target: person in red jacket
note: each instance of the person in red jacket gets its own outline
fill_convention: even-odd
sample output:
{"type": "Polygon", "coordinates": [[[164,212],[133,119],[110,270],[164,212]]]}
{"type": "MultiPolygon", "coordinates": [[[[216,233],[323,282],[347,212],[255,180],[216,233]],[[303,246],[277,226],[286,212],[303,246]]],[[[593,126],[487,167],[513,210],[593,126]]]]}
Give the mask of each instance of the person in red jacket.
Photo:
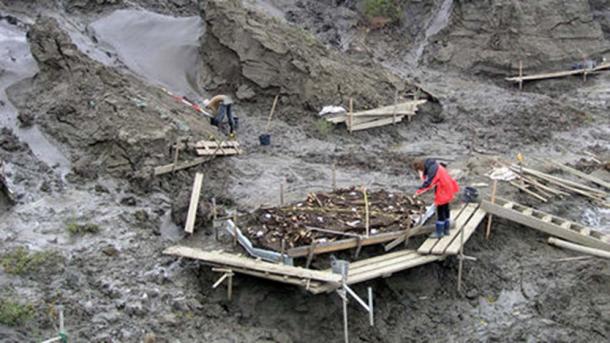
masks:
{"type": "Polygon", "coordinates": [[[437,213],[436,229],[431,237],[435,238],[439,238],[445,235],[449,235],[450,225],[450,210],[449,205],[458,191],[459,193],[459,187],[457,183],[449,174],[443,165],[439,164],[435,159],[427,159],[425,160],[418,160],[413,163],[413,168],[419,173],[420,177],[424,181],[420,188],[415,192],[414,197],[418,196],[435,187],[435,193],[434,204],[436,205],[437,213]]]}

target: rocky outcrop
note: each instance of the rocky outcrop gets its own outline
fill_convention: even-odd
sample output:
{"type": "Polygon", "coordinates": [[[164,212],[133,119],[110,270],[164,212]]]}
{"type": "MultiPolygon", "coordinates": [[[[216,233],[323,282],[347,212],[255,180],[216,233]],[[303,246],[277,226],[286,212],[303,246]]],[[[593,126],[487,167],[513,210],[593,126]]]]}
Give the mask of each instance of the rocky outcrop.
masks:
{"type": "Polygon", "coordinates": [[[479,72],[507,74],[511,65],[516,68],[518,61],[523,60],[524,68],[535,69],[545,69],[567,67],[574,61],[587,57],[596,57],[610,50],[610,44],[605,39],[599,22],[594,19],[588,0],[565,1],[561,0],[535,1],[499,0],[491,1],[454,1],[454,7],[449,25],[437,35],[432,38],[426,53],[427,61],[438,64],[449,64],[464,70],[479,72]]]}
{"type": "Polygon", "coordinates": [[[393,101],[396,92],[415,87],[403,81],[380,66],[359,64],[348,57],[329,50],[308,32],[254,10],[244,8],[239,1],[233,0],[220,1],[200,1],[201,12],[206,24],[206,35],[202,38],[201,51],[205,62],[203,83],[209,90],[235,93],[239,90],[251,89],[258,97],[272,98],[279,92],[282,96],[282,106],[290,105],[300,109],[319,110],[323,105],[347,103],[347,98],[353,97],[359,107],[372,107],[393,101]]]}
{"type": "Polygon", "coordinates": [[[176,102],[161,90],[150,86],[130,75],[126,75],[92,60],[77,49],[67,34],[60,29],[55,19],[41,17],[27,34],[33,55],[41,70],[27,86],[23,91],[11,91],[11,97],[22,112],[32,113],[44,130],[68,148],[76,173],[89,178],[95,177],[98,173],[109,172],[119,176],[131,176],[140,171],[167,161],[168,146],[179,136],[201,138],[216,134],[216,130],[210,127],[208,121],[193,111],[176,102]]]}

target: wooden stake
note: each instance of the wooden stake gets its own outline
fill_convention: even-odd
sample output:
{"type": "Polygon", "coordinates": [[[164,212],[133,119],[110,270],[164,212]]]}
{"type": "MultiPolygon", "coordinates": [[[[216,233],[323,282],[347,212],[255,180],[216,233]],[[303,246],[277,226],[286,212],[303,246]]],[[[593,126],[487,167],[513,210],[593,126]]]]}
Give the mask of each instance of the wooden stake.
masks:
{"type": "Polygon", "coordinates": [[[173,164],[171,172],[173,174],[175,172],[179,156],[180,148],[180,141],[179,137],[176,141],[174,159],[173,164]]]}
{"type": "Polygon", "coordinates": [[[365,208],[365,223],[366,235],[367,239],[369,236],[369,223],[370,225],[369,218],[369,205],[366,187],[362,186],[362,190],[364,198],[365,208]]]}
{"type": "Polygon", "coordinates": [[[352,133],[353,115],[353,100],[354,99],[350,98],[349,103],[348,123],[348,129],[349,133],[352,133]]]}
{"type": "Polygon", "coordinates": [[[236,211],[233,215],[234,232],[233,233],[233,245],[236,246],[237,246],[238,237],[237,234],[237,213],[236,211]]]}
{"type": "Polygon", "coordinates": [[[332,189],[335,190],[336,188],[336,165],[334,162],[332,165],[332,189]]]}
{"type": "MultiPolygon", "coordinates": [[[[520,59],[519,64],[519,77],[522,78],[523,74],[522,67],[523,69],[522,62],[520,59]]],[[[519,90],[521,91],[523,87],[523,81],[521,78],[519,81],[519,90]]]]}
{"type": "Polygon", "coordinates": [[[187,214],[187,217],[184,230],[191,235],[193,233],[194,229],[195,222],[198,209],[198,205],[203,181],[203,173],[196,173],[193,186],[189,207],[187,214]]]}
{"type": "Polygon", "coordinates": [[[233,275],[233,272],[230,272],[228,279],[227,288],[227,292],[228,300],[230,301],[232,298],[233,275]]]}
{"type": "Polygon", "coordinates": [[[305,268],[309,268],[313,258],[315,251],[315,249],[317,245],[317,241],[314,240],[311,245],[310,248],[306,263],[305,268]]]}
{"type": "Polygon", "coordinates": [[[284,204],[284,184],[282,181],[280,184],[280,206],[283,206],[284,204]]]}
{"type": "Polygon", "coordinates": [[[214,232],[215,236],[215,240],[218,241],[219,237],[218,226],[217,228],[216,222],[217,218],[217,214],[216,201],[214,196],[211,200],[212,204],[212,213],[214,232]]]}
{"type": "Polygon", "coordinates": [[[274,99],[272,106],[272,107],[269,114],[267,123],[265,128],[265,132],[268,133],[270,128],[271,120],[273,116],[276,106],[279,97],[279,93],[274,99]]]}
{"type": "Polygon", "coordinates": [[[286,242],[284,238],[282,238],[281,243],[281,252],[280,250],[281,255],[282,263],[285,263],[285,253],[286,249],[285,244],[286,242]]]}
{"type": "Polygon", "coordinates": [[[461,287],[463,270],[463,266],[464,256],[463,252],[464,242],[464,227],[462,227],[460,234],[460,255],[459,262],[458,275],[458,279],[457,289],[461,294],[461,287]]]}
{"type": "MultiPolygon", "coordinates": [[[[497,186],[498,181],[494,178],[492,186],[491,203],[494,204],[496,196],[497,186]]],[[[488,218],[486,232],[486,239],[488,240],[490,236],[491,231],[492,217],[494,217],[490,214],[489,213],[488,218]]]]}

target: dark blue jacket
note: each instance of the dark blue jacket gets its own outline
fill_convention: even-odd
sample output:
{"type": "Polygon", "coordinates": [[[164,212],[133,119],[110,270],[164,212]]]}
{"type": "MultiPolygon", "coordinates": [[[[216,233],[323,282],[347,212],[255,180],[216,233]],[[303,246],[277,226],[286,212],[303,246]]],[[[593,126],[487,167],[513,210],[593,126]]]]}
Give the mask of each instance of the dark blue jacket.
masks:
{"type": "Polygon", "coordinates": [[[418,189],[425,189],[429,187],[432,181],[436,175],[438,168],[438,163],[433,159],[426,159],[424,163],[424,169],[423,174],[425,178],[425,180],[421,187],[418,189]]]}

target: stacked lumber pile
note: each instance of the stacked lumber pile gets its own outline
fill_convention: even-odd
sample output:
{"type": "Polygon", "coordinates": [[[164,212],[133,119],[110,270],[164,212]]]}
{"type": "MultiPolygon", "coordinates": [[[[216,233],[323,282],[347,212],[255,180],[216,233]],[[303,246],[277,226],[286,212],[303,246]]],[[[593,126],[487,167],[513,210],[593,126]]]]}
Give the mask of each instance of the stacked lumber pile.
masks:
{"type": "Polygon", "coordinates": [[[238,141],[224,141],[220,142],[216,141],[199,141],[192,146],[196,151],[197,155],[202,156],[208,156],[213,155],[220,156],[224,156],[241,154],[242,152],[240,145],[238,141]]]}
{"type": "Polygon", "coordinates": [[[313,243],[326,243],[346,238],[365,237],[367,232],[372,236],[394,231],[403,231],[418,224],[426,210],[424,203],[405,194],[396,192],[388,192],[384,190],[372,191],[361,189],[350,188],[326,192],[310,193],[305,201],[292,204],[284,207],[259,209],[252,214],[241,218],[238,223],[243,232],[255,245],[276,251],[302,246],[307,246],[313,243]]]}
{"type": "Polygon", "coordinates": [[[342,113],[332,116],[326,117],[327,121],[334,124],[345,123],[349,131],[355,131],[392,124],[400,123],[406,116],[410,122],[410,120],[416,113],[420,105],[424,104],[428,100],[413,100],[410,101],[388,106],[378,108],[365,111],[342,113]]]}
{"type": "Polygon", "coordinates": [[[510,167],[512,171],[518,174],[521,181],[510,181],[510,184],[526,192],[541,201],[546,202],[553,197],[560,197],[572,195],[582,196],[587,198],[602,206],[610,207],[608,200],[609,194],[604,189],[610,190],[610,183],[588,174],[586,174],[566,165],[546,159],[546,163],[559,170],[580,179],[579,182],[545,173],[534,169],[513,165],[510,167]]]}

